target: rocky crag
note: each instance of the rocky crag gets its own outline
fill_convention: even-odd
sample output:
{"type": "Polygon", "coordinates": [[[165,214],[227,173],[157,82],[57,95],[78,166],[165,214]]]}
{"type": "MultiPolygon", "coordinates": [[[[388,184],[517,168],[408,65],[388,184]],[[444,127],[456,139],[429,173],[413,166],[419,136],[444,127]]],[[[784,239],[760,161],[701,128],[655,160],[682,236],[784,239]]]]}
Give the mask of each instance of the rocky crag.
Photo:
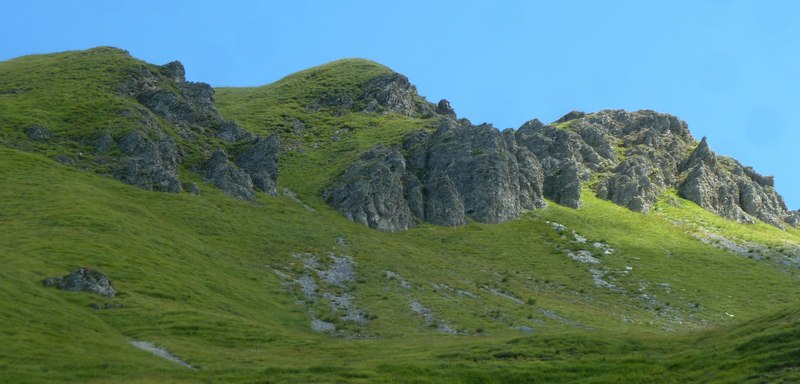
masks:
{"type": "Polygon", "coordinates": [[[369,88],[375,96],[368,111],[379,110],[439,119],[439,128],[433,131],[420,130],[410,133],[400,145],[388,146],[380,144],[368,150],[323,193],[327,201],[350,219],[382,231],[404,230],[422,221],[444,226],[460,226],[471,220],[486,223],[499,223],[518,218],[521,212],[543,206],[546,199],[573,208],[581,207],[581,193],[587,188],[601,198],[638,212],[648,212],[662,194],[673,188],[681,196],[716,214],[744,223],[752,223],[759,220],[781,228],[786,224],[798,226],[798,212],[790,212],[775,189],[772,177],[763,176],[733,159],[715,154],[709,147],[705,138],[698,143],[689,131],[686,123],[673,116],[647,110],[638,111],[606,110],[588,114],[574,110],[550,125],[533,119],[516,130],[500,131],[488,124],[474,125],[465,119],[458,120],[447,100],[421,107],[412,85],[403,76],[393,76],[394,81],[374,81],[369,88]]]}
{"type": "MultiPolygon", "coordinates": [[[[214,105],[214,89],[206,83],[186,82],[184,67],[180,62],[175,61],[160,67],[144,65],[134,70],[118,88],[122,95],[134,98],[144,107],[141,113],[149,118],[141,130],[136,130],[121,138],[119,144],[126,166],[115,173],[115,177],[142,188],[171,192],[179,192],[183,189],[177,171],[183,159],[182,153],[196,151],[191,144],[207,143],[211,139],[217,139],[222,142],[215,147],[204,146],[214,151],[209,154],[204,151],[200,156],[210,156],[201,164],[188,164],[190,168],[198,171],[204,179],[232,197],[247,200],[254,200],[256,191],[277,195],[278,157],[278,136],[272,136],[268,138],[258,137],[244,130],[235,122],[222,118],[214,105]],[[230,151],[235,146],[226,144],[246,143],[236,148],[246,148],[229,159],[226,149],[230,151]],[[178,140],[190,144],[185,147],[180,146],[170,132],[178,136],[178,140]]],[[[103,143],[114,141],[105,138],[103,143]]]]}
{"type": "MultiPolygon", "coordinates": [[[[100,85],[105,97],[125,107],[118,111],[124,122],[124,128],[112,127],[88,137],[61,135],[59,142],[72,141],[76,148],[87,148],[71,156],[57,156],[56,160],[86,169],[96,169],[126,183],[148,190],[177,193],[184,191],[200,193],[199,185],[183,182],[180,170],[194,171],[207,181],[229,195],[241,199],[254,200],[256,190],[273,195],[277,194],[278,158],[278,136],[258,137],[244,130],[236,122],[222,118],[215,106],[214,90],[209,84],[186,81],[184,67],[180,62],[174,61],[163,66],[152,65],[133,59],[125,52],[115,48],[101,47],[82,53],[104,59],[123,57],[125,65],[115,70],[115,75],[100,85]]],[[[51,139],[52,134],[46,126],[36,125],[25,129],[26,134],[31,141],[45,142],[51,139]]]]}

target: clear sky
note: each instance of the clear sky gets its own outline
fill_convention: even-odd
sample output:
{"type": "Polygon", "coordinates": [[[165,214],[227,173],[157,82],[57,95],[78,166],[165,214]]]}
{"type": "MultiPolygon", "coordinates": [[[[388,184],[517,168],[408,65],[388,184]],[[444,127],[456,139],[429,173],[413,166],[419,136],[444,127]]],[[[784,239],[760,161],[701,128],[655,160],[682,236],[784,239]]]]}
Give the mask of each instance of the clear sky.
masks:
{"type": "Polygon", "coordinates": [[[534,117],[549,123],[571,110],[648,109],[674,114],[687,121],[696,139],[708,135],[710,147],[721,154],[732,156],[762,173],[776,176],[776,185],[791,209],[800,209],[800,130],[794,116],[800,109],[800,1],[736,0],[634,1],[416,1],[312,1],[290,0],[260,1],[121,1],[26,0],[0,2],[0,61],[27,54],[90,48],[101,45],[118,46],[147,61],[161,64],[177,59],[184,63],[189,80],[206,82],[216,86],[253,86],[269,83],[293,72],[341,58],[362,57],[378,61],[406,75],[431,102],[446,97],[460,115],[476,123],[489,122],[500,128],[517,127],[534,117]]]}

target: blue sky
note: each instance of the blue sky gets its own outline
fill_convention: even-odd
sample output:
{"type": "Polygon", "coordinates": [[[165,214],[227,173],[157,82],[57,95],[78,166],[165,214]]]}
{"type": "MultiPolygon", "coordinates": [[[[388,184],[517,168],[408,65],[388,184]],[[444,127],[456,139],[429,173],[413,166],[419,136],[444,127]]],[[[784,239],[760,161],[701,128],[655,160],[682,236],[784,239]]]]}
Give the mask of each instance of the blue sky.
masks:
{"type": "Polygon", "coordinates": [[[734,157],[764,174],[775,175],[777,188],[791,209],[800,209],[799,145],[800,133],[794,113],[800,109],[800,1],[716,0],[672,1],[364,1],[29,1],[0,3],[4,21],[0,25],[0,61],[17,56],[110,45],[129,50],[136,57],[158,64],[177,59],[185,64],[189,80],[207,82],[215,86],[253,86],[269,83],[293,72],[341,58],[362,57],[378,61],[408,76],[431,102],[446,97],[461,116],[476,122],[490,122],[499,128],[516,127],[533,118],[551,122],[570,110],[651,109],[674,114],[687,121],[695,137],[708,136],[712,150],[734,157]]]}

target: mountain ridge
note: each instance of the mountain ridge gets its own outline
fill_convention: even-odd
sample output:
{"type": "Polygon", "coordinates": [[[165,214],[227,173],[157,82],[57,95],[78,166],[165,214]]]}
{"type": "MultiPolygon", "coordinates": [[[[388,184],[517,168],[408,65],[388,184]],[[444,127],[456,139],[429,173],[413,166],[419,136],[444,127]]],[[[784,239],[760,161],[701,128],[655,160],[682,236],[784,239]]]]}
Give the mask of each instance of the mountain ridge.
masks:
{"type": "MultiPolygon", "coordinates": [[[[305,113],[324,110],[336,116],[357,112],[368,114],[392,114],[432,121],[425,125],[438,127],[431,139],[440,143],[420,144],[425,131],[409,131],[402,146],[409,156],[397,164],[403,169],[399,176],[382,179],[389,191],[352,184],[365,176],[358,172],[376,172],[377,168],[354,165],[321,193],[343,214],[369,226],[390,231],[405,229],[423,220],[444,225],[464,225],[466,216],[483,222],[500,222],[518,217],[521,210],[542,207],[544,197],[573,208],[579,208],[582,183],[590,183],[598,196],[638,212],[647,212],[660,194],[673,187],[678,194],[721,216],[748,224],[758,219],[778,227],[798,224],[798,213],[789,211],[780,195],[774,190],[774,181],[730,158],[717,156],[703,139],[693,154],[684,155],[696,142],[685,123],[673,116],[645,110],[636,112],[605,110],[594,113],[570,112],[549,126],[532,119],[511,134],[486,125],[475,126],[458,116],[445,99],[434,105],[421,97],[407,78],[378,63],[363,59],[342,59],[290,75],[273,84],[255,89],[273,89],[278,93],[288,84],[299,82],[307,95],[300,99],[292,92],[276,99],[277,104],[301,101],[305,113]],[[451,145],[443,145],[440,140],[494,140],[494,149],[480,147],[486,143],[473,143],[472,154],[488,150],[491,154],[455,170],[442,163],[472,157],[451,145]],[[484,184],[476,186],[466,174],[477,168],[488,167],[487,176],[501,169],[513,170],[493,181],[479,178],[484,184]],[[345,73],[347,81],[327,82],[332,73],[345,73]],[[410,153],[414,145],[429,145],[428,153],[410,153]],[[455,133],[457,138],[437,138],[447,131],[460,132],[466,130],[472,133],[455,133]],[[473,191],[489,191],[503,184],[508,186],[472,197],[473,191]],[[405,172],[406,161],[411,161],[412,172],[405,172]],[[502,150],[496,145],[502,141],[507,148],[502,150]]],[[[262,164],[228,164],[228,151],[241,162],[245,155],[234,143],[248,140],[265,141],[220,116],[215,106],[214,89],[203,83],[187,82],[182,64],[176,61],[159,67],[137,63],[130,66],[112,86],[115,96],[135,100],[140,105],[121,113],[130,120],[139,119],[139,129],[122,137],[106,133],[96,139],[95,155],[105,154],[119,142],[123,157],[106,156],[100,160],[109,164],[122,163],[110,172],[116,178],[145,188],[179,192],[184,188],[177,174],[179,165],[198,171],[206,169],[202,177],[239,198],[252,199],[254,177],[257,190],[277,193],[279,135],[272,134],[269,145],[259,145],[261,153],[248,156],[261,159],[262,164]],[[215,153],[197,147],[210,132],[219,142],[215,153]],[[153,119],[154,115],[164,119],[168,127],[153,119]],[[183,142],[179,146],[169,131],[183,142]],[[184,153],[190,160],[184,166],[184,153]]],[[[36,122],[23,127],[31,140],[48,141],[50,128],[36,122]]],[[[119,59],[128,53],[114,48],[103,47],[61,55],[105,55],[119,59]]],[[[296,110],[280,113],[297,129],[303,125],[296,110]]],[[[61,161],[74,163],[77,159],[61,155],[61,161]]]]}
{"type": "MultiPolygon", "coordinates": [[[[679,119],[651,112],[572,113],[552,125],[532,121],[525,130],[503,131],[458,118],[446,102],[428,103],[409,91],[412,84],[366,61],[364,72],[336,64],[285,78],[278,86],[239,89],[183,84],[178,63],[158,67],[131,58],[120,51],[99,49],[0,63],[0,218],[0,290],[8,300],[0,301],[0,381],[23,382],[499,382],[541,381],[646,382],[751,382],[796,380],[795,362],[800,229],[786,225],[783,231],[760,220],[748,225],[726,219],[679,195],[677,187],[639,196],[652,203],[646,215],[612,201],[626,181],[610,177],[641,174],[640,170],[611,172],[627,160],[631,169],[653,167],[647,148],[618,146],[605,135],[591,135],[599,126],[623,132],[639,124],[651,128],[620,135],[631,143],[658,141],[668,149],[671,143],[655,127],[678,137],[683,130],[679,119]],[[407,203],[408,211],[380,214],[373,227],[414,223],[403,231],[380,231],[348,218],[328,203],[339,187],[364,178],[363,191],[388,191],[386,200],[407,203]],[[101,272],[118,292],[114,297],[59,290],[44,282],[80,268],[101,272]],[[159,172],[130,172],[134,170],[173,170],[181,192],[164,193],[159,172]],[[560,164],[573,164],[572,173],[590,177],[574,186],[560,164]],[[164,353],[158,356],[134,347],[145,343],[164,353]],[[492,184],[468,179],[481,170],[492,184]],[[579,210],[562,203],[579,195],[579,210]],[[602,184],[607,184],[608,199],[596,196],[602,184]],[[563,172],[546,174],[546,163],[563,172]],[[419,217],[457,224],[455,228],[419,217]]],[[[769,180],[718,156],[709,147],[678,139],[674,162],[663,162],[676,180],[700,167],[697,185],[734,185],[741,176],[769,190],[769,180]]]]}

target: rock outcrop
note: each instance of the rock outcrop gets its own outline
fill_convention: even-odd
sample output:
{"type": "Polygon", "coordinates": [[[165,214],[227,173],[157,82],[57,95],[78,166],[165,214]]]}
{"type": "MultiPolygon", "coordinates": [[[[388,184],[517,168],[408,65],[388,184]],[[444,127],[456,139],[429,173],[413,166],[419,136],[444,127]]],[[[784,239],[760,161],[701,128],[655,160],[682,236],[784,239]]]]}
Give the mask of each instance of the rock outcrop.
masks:
{"type": "Polygon", "coordinates": [[[276,134],[266,138],[258,137],[250,148],[236,157],[235,163],[246,173],[250,176],[253,185],[256,189],[271,195],[277,195],[278,160],[279,142],[279,138],[276,134]]]}
{"type": "Polygon", "coordinates": [[[543,174],[543,193],[545,197],[559,204],[575,208],[580,207],[581,181],[588,179],[589,173],[581,166],[583,142],[576,133],[548,125],[543,124],[537,120],[533,120],[524,124],[515,134],[515,138],[519,145],[525,147],[537,158],[541,165],[543,174]]]}
{"type": "MultiPolygon", "coordinates": [[[[214,89],[204,83],[186,82],[184,66],[179,62],[175,61],[160,67],[142,64],[129,68],[125,81],[118,85],[118,94],[135,100],[141,105],[121,113],[137,122],[140,127],[115,138],[106,131],[95,140],[95,160],[99,163],[117,164],[112,174],[121,181],[149,190],[180,193],[183,189],[178,170],[185,158],[203,158],[209,155],[206,149],[200,150],[201,142],[213,138],[236,144],[225,149],[247,148],[236,157],[235,164],[228,161],[228,157],[224,151],[217,151],[204,163],[186,164],[189,169],[199,170],[204,179],[221,189],[227,194],[239,199],[254,200],[254,189],[273,195],[277,194],[278,160],[278,136],[273,136],[267,139],[257,137],[243,130],[237,123],[223,118],[214,106],[214,89]],[[119,148],[121,156],[116,160],[113,148],[119,148]],[[248,148],[246,143],[248,139],[253,142],[248,148]],[[184,151],[191,152],[184,156],[184,151]]],[[[195,185],[189,192],[199,194],[199,188],[195,185]]]]}
{"type": "Polygon", "coordinates": [[[123,167],[115,172],[114,176],[124,182],[149,190],[168,192],[181,192],[182,188],[177,169],[180,158],[176,143],[172,138],[159,129],[150,129],[148,130],[134,130],[120,139],[118,145],[123,155],[121,159],[123,167]]]}
{"type": "Polygon", "coordinates": [[[772,179],[758,174],[749,167],[744,167],[735,160],[718,156],[710,149],[705,136],[689,157],[684,166],[686,176],[678,191],[680,195],[721,216],[745,223],[753,223],[757,219],[781,228],[788,211],[782,199],[774,190],[772,179]]]}
{"type": "Polygon", "coordinates": [[[228,161],[228,157],[223,150],[217,150],[213,154],[206,162],[203,167],[204,171],[204,180],[214,185],[228,195],[238,199],[247,200],[254,200],[253,182],[248,174],[244,171],[240,169],[233,163],[228,161]]]}
{"type": "Polygon", "coordinates": [[[613,171],[612,175],[602,181],[599,185],[597,192],[597,196],[638,212],[648,212],[663,188],[663,183],[653,182],[650,177],[654,172],[651,162],[642,156],[638,155],[622,161],[613,171]]]}
{"type": "Polygon", "coordinates": [[[449,100],[443,99],[437,103],[436,113],[445,116],[449,117],[455,120],[457,119],[456,113],[450,104],[449,100]]]}
{"type": "Polygon", "coordinates": [[[252,135],[245,131],[235,122],[222,118],[214,104],[214,89],[206,83],[192,82],[186,81],[183,65],[176,60],[155,70],[149,66],[142,66],[137,73],[133,73],[120,89],[123,94],[133,97],[155,114],[176,125],[180,134],[185,137],[191,137],[198,134],[205,135],[211,134],[223,140],[231,142],[252,138],[252,135]]]}
{"type": "Polygon", "coordinates": [[[505,135],[489,125],[474,126],[446,119],[433,135],[422,131],[413,132],[403,143],[408,154],[406,159],[398,150],[377,146],[368,151],[338,179],[337,185],[326,192],[326,199],[351,219],[384,231],[394,231],[407,228],[417,221],[426,221],[437,225],[456,226],[465,224],[468,218],[481,222],[498,223],[518,218],[523,209],[534,209],[543,205],[542,184],[543,177],[537,160],[527,149],[517,146],[513,134],[505,135]]]}
{"type": "Polygon", "coordinates": [[[382,111],[398,113],[408,116],[413,116],[417,111],[415,100],[416,93],[416,87],[409,82],[408,78],[400,74],[394,72],[389,74],[379,76],[370,81],[365,88],[363,96],[367,103],[366,110],[372,112],[382,111]]]}
{"type": "Polygon", "coordinates": [[[78,268],[66,276],[47,278],[42,283],[47,287],[56,287],[62,290],[69,291],[81,291],[93,293],[107,297],[111,297],[115,296],[117,292],[107,277],[102,272],[87,268],[78,268]]]}
{"type": "Polygon", "coordinates": [[[415,221],[405,197],[403,179],[406,169],[406,163],[401,153],[396,149],[378,145],[365,152],[360,158],[339,177],[337,185],[325,192],[325,199],[349,219],[376,229],[390,232],[407,229],[414,225],[415,221]]]}
{"type": "Polygon", "coordinates": [[[48,141],[52,134],[50,130],[46,127],[41,125],[35,125],[25,129],[26,134],[31,140],[38,141],[48,141]]]}
{"type": "MultiPolygon", "coordinates": [[[[522,210],[543,206],[545,198],[569,207],[580,208],[583,184],[595,177],[597,196],[638,212],[648,212],[663,193],[674,187],[680,195],[721,216],[745,223],[753,223],[757,219],[781,228],[786,222],[796,226],[800,220],[796,213],[788,212],[782,199],[774,190],[774,181],[731,159],[715,155],[704,138],[698,146],[684,122],[673,116],[645,110],[633,112],[607,110],[589,114],[572,111],[550,126],[533,119],[515,131],[500,132],[489,125],[472,125],[468,121],[443,118],[440,128],[434,132],[417,131],[407,136],[403,145],[405,170],[396,172],[391,179],[391,194],[386,194],[378,188],[359,189],[363,200],[393,201],[392,207],[402,207],[402,225],[380,225],[382,230],[398,230],[409,226],[414,220],[449,226],[464,225],[469,219],[486,223],[499,223],[517,218],[522,210]]],[[[383,219],[356,220],[375,228],[388,219],[382,215],[397,215],[398,209],[363,210],[383,219]]],[[[452,116],[447,102],[443,100],[436,108],[438,115],[452,116]]],[[[334,206],[346,212],[351,210],[329,199],[334,206]]],[[[338,190],[339,196],[347,196],[346,188],[338,190]]]]}

